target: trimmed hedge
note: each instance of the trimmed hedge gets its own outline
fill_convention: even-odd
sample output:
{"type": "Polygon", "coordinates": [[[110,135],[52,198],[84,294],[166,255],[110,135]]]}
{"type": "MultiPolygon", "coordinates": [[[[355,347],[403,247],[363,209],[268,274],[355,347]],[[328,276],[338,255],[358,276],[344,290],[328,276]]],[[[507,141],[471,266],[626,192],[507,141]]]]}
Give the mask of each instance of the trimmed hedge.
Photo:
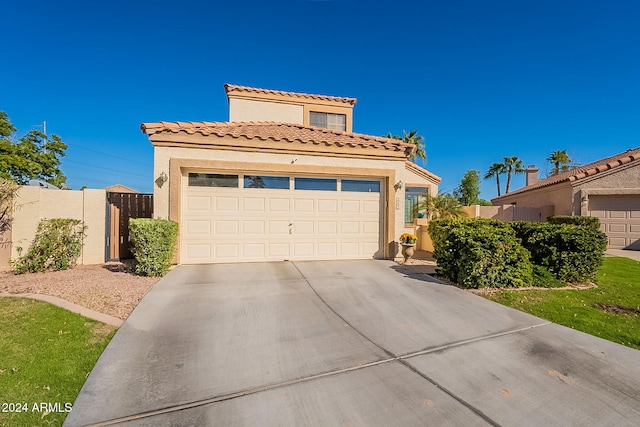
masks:
{"type": "Polygon", "coordinates": [[[73,268],[82,250],[86,227],[79,219],[55,218],[53,219],[44,219],[39,222],[35,237],[27,253],[11,263],[13,271],[17,274],[29,272],[40,272],[50,270],[57,271],[73,268]]]}
{"type": "Polygon", "coordinates": [[[607,244],[607,238],[604,233],[589,226],[543,223],[514,223],[512,226],[521,240],[523,245],[531,254],[531,259],[533,263],[544,267],[558,279],[569,283],[582,283],[594,280],[596,274],[602,263],[603,257],[607,244]]]}
{"type": "Polygon", "coordinates": [[[532,277],[532,266],[529,260],[529,253],[522,247],[513,230],[503,223],[498,221],[482,220],[450,221],[432,221],[428,228],[435,246],[434,257],[438,263],[438,273],[450,280],[466,288],[501,287],[515,287],[530,286],[532,277]]]}
{"type": "Polygon", "coordinates": [[[132,245],[131,250],[136,260],[135,271],[138,275],[153,276],[164,276],[168,271],[171,266],[176,244],[178,232],[178,224],[173,221],[161,219],[140,218],[136,219],[131,219],[129,223],[130,237],[132,245]]]}
{"type": "Polygon", "coordinates": [[[560,285],[553,278],[564,282],[581,283],[593,280],[601,264],[607,241],[606,235],[592,226],[527,222],[506,222],[484,219],[471,220],[441,220],[429,222],[429,230],[435,250],[434,255],[439,267],[438,273],[462,286],[469,288],[510,286],[517,287],[532,284],[547,287],[556,287],[560,285]],[[532,264],[536,267],[532,278],[532,264]],[[549,272],[550,276],[544,272],[541,268],[549,272]]]}
{"type": "Polygon", "coordinates": [[[562,216],[554,216],[547,218],[547,222],[554,224],[567,224],[584,226],[592,228],[596,230],[600,230],[600,223],[599,219],[595,217],[581,216],[562,216]]]}

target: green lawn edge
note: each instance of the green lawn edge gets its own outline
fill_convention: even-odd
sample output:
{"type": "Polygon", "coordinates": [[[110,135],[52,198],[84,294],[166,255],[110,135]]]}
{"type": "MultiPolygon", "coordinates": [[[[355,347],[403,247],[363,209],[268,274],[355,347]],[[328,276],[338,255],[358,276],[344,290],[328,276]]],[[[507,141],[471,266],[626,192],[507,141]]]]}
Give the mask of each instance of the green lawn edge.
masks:
{"type": "Polygon", "coordinates": [[[597,287],[583,290],[528,290],[524,291],[502,290],[482,296],[493,301],[568,327],[630,347],[640,350],[640,262],[621,257],[605,257],[595,280],[597,287]]]}
{"type": "Polygon", "coordinates": [[[116,328],[42,301],[4,296],[0,301],[0,390],[2,390],[0,402],[0,425],[23,426],[54,426],[62,424],[78,393],[102,352],[115,333],[116,328]]]}

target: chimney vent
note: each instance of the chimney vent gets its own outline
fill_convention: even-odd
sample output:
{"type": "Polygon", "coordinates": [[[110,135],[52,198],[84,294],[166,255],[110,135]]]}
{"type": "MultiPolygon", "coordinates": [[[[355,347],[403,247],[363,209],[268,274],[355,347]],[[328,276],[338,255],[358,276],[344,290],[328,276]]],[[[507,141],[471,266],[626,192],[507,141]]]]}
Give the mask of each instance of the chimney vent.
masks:
{"type": "Polygon", "coordinates": [[[534,165],[529,165],[525,171],[526,175],[526,186],[529,186],[534,184],[538,182],[538,175],[539,169],[534,165]]]}

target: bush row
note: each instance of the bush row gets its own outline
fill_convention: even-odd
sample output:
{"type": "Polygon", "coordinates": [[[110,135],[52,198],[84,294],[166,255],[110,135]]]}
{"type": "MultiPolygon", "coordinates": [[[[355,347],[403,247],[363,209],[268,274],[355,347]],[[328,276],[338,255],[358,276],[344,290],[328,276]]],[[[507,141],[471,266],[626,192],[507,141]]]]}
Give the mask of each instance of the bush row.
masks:
{"type": "Polygon", "coordinates": [[[581,216],[553,216],[546,219],[550,224],[565,224],[580,225],[592,228],[598,230],[600,227],[600,223],[599,219],[595,217],[581,216]]]}
{"type": "Polygon", "coordinates": [[[607,241],[606,236],[592,225],[581,225],[522,222],[509,223],[500,221],[484,219],[444,220],[432,221],[429,225],[429,230],[434,246],[434,258],[438,261],[439,274],[467,288],[498,287],[519,287],[531,285],[534,278],[537,284],[545,286],[557,286],[556,280],[579,283],[593,280],[602,260],[607,241]]]}

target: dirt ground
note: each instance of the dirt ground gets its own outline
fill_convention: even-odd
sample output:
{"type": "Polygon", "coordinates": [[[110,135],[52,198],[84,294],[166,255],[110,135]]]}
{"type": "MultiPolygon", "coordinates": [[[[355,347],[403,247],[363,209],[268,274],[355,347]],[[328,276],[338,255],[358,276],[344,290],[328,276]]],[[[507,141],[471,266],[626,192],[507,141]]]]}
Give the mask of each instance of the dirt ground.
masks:
{"type": "Polygon", "coordinates": [[[108,263],[100,265],[80,265],[70,270],[40,273],[31,273],[16,275],[10,272],[0,272],[0,293],[34,293],[55,296],[93,310],[125,320],[140,301],[159,279],[137,276],[130,272],[130,264],[116,263],[108,263]]]}

